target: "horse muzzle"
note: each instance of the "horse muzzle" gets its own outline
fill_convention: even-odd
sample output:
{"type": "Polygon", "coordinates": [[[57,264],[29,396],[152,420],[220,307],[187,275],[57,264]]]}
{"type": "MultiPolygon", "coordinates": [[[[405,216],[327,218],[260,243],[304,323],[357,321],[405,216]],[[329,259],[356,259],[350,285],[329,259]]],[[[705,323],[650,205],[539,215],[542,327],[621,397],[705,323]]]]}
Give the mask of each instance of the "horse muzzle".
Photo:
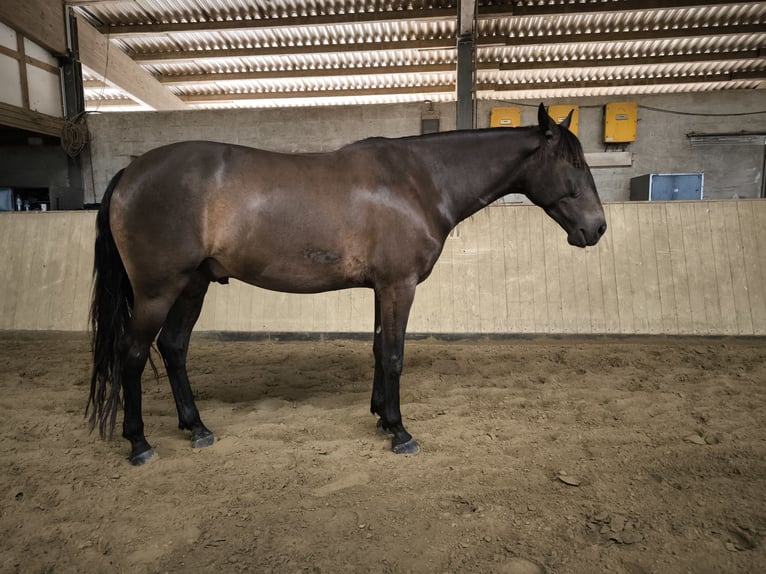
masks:
{"type": "Polygon", "coordinates": [[[584,247],[596,245],[606,231],[607,227],[606,221],[603,218],[601,221],[595,222],[595,224],[588,226],[588,229],[581,227],[568,234],[568,243],[573,246],[584,248],[584,247]]]}

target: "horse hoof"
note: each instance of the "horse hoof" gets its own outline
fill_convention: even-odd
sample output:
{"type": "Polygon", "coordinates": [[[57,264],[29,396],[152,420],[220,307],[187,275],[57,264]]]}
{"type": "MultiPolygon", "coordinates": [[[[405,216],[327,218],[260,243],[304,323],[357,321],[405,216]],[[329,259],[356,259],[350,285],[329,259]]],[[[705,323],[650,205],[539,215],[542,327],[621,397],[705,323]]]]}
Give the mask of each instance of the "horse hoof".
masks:
{"type": "Polygon", "coordinates": [[[192,435],[191,440],[191,444],[192,448],[203,448],[208,447],[213,445],[215,441],[214,434],[213,432],[206,430],[192,435]]]}
{"type": "Polygon", "coordinates": [[[141,466],[148,462],[154,456],[154,452],[153,448],[149,448],[149,449],[138,454],[132,455],[129,459],[131,466],[141,466]]]}
{"type": "Polygon", "coordinates": [[[404,443],[397,445],[396,444],[392,445],[392,449],[395,454],[399,454],[412,455],[416,454],[420,452],[420,446],[414,438],[412,438],[404,443]]]}
{"type": "Polygon", "coordinates": [[[383,419],[379,419],[376,424],[376,429],[379,436],[385,437],[393,435],[393,432],[386,428],[382,420],[383,419]]]}

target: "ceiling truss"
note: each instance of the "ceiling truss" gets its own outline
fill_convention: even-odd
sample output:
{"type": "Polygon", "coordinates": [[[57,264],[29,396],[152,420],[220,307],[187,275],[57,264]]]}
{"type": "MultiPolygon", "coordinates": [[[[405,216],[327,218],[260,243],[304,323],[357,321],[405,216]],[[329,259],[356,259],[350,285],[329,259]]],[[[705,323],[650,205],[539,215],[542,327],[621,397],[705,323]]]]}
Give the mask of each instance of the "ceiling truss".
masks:
{"type": "MultiPolygon", "coordinates": [[[[244,0],[70,0],[84,25],[101,36],[107,54],[82,52],[88,108],[149,109],[306,105],[431,100],[455,100],[458,0],[369,0],[248,1],[244,0]],[[121,78],[112,75],[108,54],[124,59],[121,78]],[[137,94],[127,69],[131,64],[144,92],[137,94]]],[[[690,91],[759,89],[766,87],[766,2],[668,0],[478,0],[475,24],[475,91],[478,98],[524,99],[529,98],[690,91]]]]}

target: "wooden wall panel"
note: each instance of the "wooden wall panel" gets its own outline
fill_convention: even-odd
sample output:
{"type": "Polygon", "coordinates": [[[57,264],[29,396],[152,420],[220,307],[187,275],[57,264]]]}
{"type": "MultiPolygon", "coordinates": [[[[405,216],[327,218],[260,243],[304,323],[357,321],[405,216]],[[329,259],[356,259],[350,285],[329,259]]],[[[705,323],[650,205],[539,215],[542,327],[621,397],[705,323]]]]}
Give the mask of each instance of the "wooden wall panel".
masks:
{"type": "Polygon", "coordinates": [[[82,331],[87,328],[87,317],[90,298],[95,216],[92,212],[32,212],[28,213],[0,213],[0,316],[0,330],[67,330],[82,331]]]}
{"type": "Polygon", "coordinates": [[[743,212],[749,207],[752,214],[752,219],[748,220],[749,228],[743,232],[755,238],[754,245],[754,255],[747,258],[748,263],[756,268],[758,272],[752,269],[753,283],[751,290],[760,292],[753,299],[754,335],[766,335],[766,224],[766,201],[754,202],[743,204],[742,208],[743,212]]]}
{"type": "MultiPolygon", "coordinates": [[[[431,277],[418,288],[409,326],[412,333],[561,334],[619,334],[766,335],[766,201],[762,200],[607,204],[609,231],[597,246],[582,250],[567,245],[565,233],[539,209],[532,206],[496,206],[480,212],[454,230],[431,277]]],[[[91,212],[0,213],[0,294],[0,330],[85,330],[90,297],[95,214],[91,212]]],[[[359,289],[314,295],[293,295],[263,291],[233,280],[228,286],[211,285],[197,330],[316,333],[344,332],[372,333],[374,298],[370,290],[359,289]]]]}

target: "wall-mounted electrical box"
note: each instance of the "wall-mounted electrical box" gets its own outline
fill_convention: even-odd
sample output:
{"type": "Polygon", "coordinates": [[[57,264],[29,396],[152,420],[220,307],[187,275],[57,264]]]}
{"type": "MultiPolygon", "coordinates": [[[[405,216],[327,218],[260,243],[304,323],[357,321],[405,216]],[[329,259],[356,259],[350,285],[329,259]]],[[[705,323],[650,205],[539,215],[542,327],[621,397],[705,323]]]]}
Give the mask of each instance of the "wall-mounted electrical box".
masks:
{"type": "Polygon", "coordinates": [[[569,129],[574,135],[578,135],[579,115],[579,106],[575,105],[555,105],[548,108],[548,115],[555,120],[557,124],[559,124],[566,119],[570,111],[573,111],[572,118],[569,129]]]}
{"type": "Polygon", "coordinates": [[[617,103],[610,103],[605,106],[605,116],[604,143],[626,143],[635,141],[636,135],[638,108],[638,104],[634,102],[621,102],[617,103]]]}
{"type": "Polygon", "coordinates": [[[703,193],[704,173],[675,173],[673,174],[647,174],[630,179],[630,199],[636,201],[659,201],[682,200],[703,200],[703,193]]]}
{"type": "Polygon", "coordinates": [[[499,107],[491,109],[490,127],[521,127],[521,109],[517,107],[499,107]]]}

